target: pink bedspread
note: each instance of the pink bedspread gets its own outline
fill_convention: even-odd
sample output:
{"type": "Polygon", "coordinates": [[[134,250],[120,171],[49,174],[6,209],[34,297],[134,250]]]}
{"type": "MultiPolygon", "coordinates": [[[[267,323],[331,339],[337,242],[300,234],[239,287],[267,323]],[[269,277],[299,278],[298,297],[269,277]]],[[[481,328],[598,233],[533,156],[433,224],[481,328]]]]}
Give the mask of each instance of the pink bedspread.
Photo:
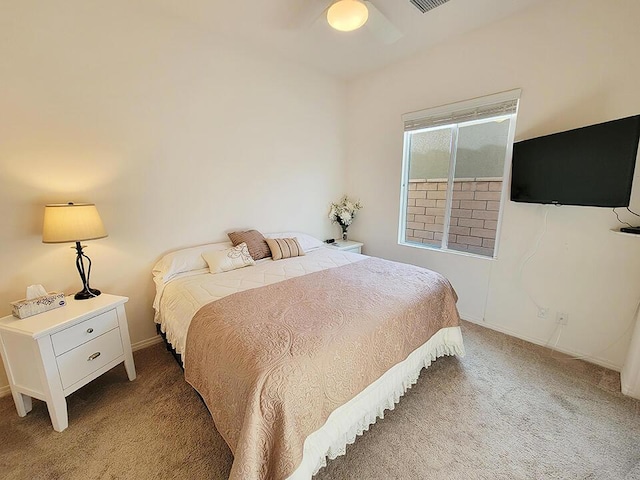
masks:
{"type": "Polygon", "coordinates": [[[266,479],[284,479],[296,469],[302,458],[304,441],[309,434],[321,427],[333,410],[347,402],[426,341],[441,328],[460,325],[455,293],[447,280],[439,274],[417,267],[369,257],[359,262],[314,273],[266,286],[233,294],[202,307],[192,320],[187,338],[185,374],[187,381],[201,394],[209,409],[218,430],[234,453],[234,461],[230,478],[235,480],[266,479]]]}

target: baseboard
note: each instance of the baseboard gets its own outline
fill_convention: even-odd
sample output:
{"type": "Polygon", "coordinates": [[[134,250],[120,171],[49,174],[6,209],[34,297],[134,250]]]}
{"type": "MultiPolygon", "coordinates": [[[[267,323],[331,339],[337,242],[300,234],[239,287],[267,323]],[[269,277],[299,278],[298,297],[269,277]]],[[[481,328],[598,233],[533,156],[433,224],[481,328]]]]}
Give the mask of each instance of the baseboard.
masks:
{"type": "MultiPolygon", "coordinates": [[[[472,315],[467,315],[461,314],[461,318],[466,321],[506,334],[544,347],[547,341],[526,336],[500,326],[484,321],[472,315]]],[[[162,342],[162,338],[159,334],[155,336],[132,344],[132,351],[140,350],[162,342]]],[[[613,364],[605,360],[593,357],[584,360],[604,367],[616,371],[621,371],[621,366],[613,364]]],[[[581,357],[586,354],[579,352],[560,348],[556,348],[557,351],[572,356],[581,357]]],[[[0,386],[0,398],[10,394],[10,386],[0,386]]]]}
{"type": "Polygon", "coordinates": [[[155,336],[138,342],[132,343],[132,351],[137,351],[162,342],[162,337],[159,335],[155,335],[155,336]]]}
{"type": "Polygon", "coordinates": [[[11,393],[10,387],[11,386],[8,385],[0,387],[0,398],[7,396],[11,393]]]}
{"type": "Polygon", "coordinates": [[[633,398],[640,399],[640,378],[638,377],[638,373],[631,368],[631,369],[626,369],[621,372],[621,389],[622,393],[633,398]],[[633,372],[633,375],[630,374],[630,370],[633,372]]]}
{"type": "MultiPolygon", "coordinates": [[[[461,313],[461,318],[464,320],[505,334],[538,345],[545,347],[550,348],[547,344],[547,339],[541,339],[527,336],[498,325],[493,324],[482,319],[475,318],[474,316],[466,316],[461,313]]],[[[620,372],[623,366],[611,363],[607,360],[596,357],[587,357],[588,353],[557,347],[554,350],[572,357],[579,357],[583,360],[615,371],[620,372]]]]}
{"type": "Polygon", "coordinates": [[[480,317],[476,317],[472,315],[468,315],[464,313],[460,312],[460,318],[464,320],[475,324],[484,325],[484,319],[480,317]]]}
{"type": "Polygon", "coordinates": [[[638,399],[640,399],[640,392],[635,389],[635,390],[630,386],[623,382],[621,384],[621,390],[624,395],[632,397],[638,399]]]}

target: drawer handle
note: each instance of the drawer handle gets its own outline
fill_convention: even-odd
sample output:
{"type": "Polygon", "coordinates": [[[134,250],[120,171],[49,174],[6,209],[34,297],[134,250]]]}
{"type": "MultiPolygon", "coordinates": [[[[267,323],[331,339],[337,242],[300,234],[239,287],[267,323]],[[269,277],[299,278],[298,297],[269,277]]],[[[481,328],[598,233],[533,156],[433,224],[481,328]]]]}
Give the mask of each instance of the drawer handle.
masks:
{"type": "Polygon", "coordinates": [[[91,361],[95,359],[101,355],[101,352],[98,352],[94,353],[88,357],[87,361],[91,361]]]}
{"type": "Polygon", "coordinates": [[[88,335],[89,334],[93,333],[94,329],[92,328],[88,328],[87,331],[88,335]]]}

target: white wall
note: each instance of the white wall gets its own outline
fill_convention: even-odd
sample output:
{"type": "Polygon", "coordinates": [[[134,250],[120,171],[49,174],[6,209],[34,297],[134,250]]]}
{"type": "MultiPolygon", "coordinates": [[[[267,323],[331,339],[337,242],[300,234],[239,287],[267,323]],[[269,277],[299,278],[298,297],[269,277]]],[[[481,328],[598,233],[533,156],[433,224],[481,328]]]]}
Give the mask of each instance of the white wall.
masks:
{"type": "MultiPolygon", "coordinates": [[[[265,232],[299,229],[323,238],[336,233],[326,216],[328,203],[343,195],[344,146],[346,86],[341,82],[287,63],[228,48],[211,34],[154,11],[138,11],[128,2],[4,2],[0,11],[0,245],[0,315],[10,314],[9,301],[23,298],[26,285],[42,283],[48,289],[73,293],[81,288],[70,245],[46,245],[41,243],[43,204],[73,201],[96,202],[110,237],[88,243],[87,252],[94,262],[91,285],[107,292],[131,297],[127,307],[133,343],[155,335],[151,307],[154,291],[150,269],[163,252],[183,246],[225,240],[226,230],[251,226],[265,232]]],[[[8,384],[0,368],[0,388],[8,384]]]]}
{"type": "MultiPolygon", "coordinates": [[[[640,113],[640,59],[638,55],[640,4],[637,0],[560,0],[547,3],[441,45],[411,59],[349,82],[348,156],[349,194],[360,198],[365,206],[350,231],[352,237],[366,242],[366,253],[432,268],[449,276],[460,297],[459,308],[463,317],[544,344],[552,337],[556,310],[569,313],[569,323],[557,344],[560,349],[580,355],[590,355],[590,360],[619,369],[624,361],[636,305],[640,299],[640,239],[611,233],[610,228],[619,227],[610,209],[575,207],[554,207],[509,203],[505,207],[498,261],[493,261],[397,245],[402,147],[401,114],[516,88],[523,88],[515,140],[528,138],[640,113]],[[549,209],[547,231],[536,254],[519,277],[520,268],[542,230],[544,210],[549,209]],[[552,310],[553,319],[541,320],[529,295],[552,310]]],[[[640,211],[640,166],[634,184],[632,207],[640,211]]],[[[621,216],[633,223],[640,223],[621,211],[621,216]]]]}

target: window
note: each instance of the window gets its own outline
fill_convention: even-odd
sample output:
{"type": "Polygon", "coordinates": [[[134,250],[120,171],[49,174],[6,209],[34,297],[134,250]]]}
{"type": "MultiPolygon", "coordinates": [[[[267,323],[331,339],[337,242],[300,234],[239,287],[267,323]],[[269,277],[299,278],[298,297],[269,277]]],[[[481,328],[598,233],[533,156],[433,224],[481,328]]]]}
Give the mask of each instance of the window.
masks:
{"type": "Polygon", "coordinates": [[[403,244],[490,257],[496,257],[502,206],[507,190],[506,180],[511,158],[520,89],[404,115],[404,150],[399,242],[403,244]]]}

